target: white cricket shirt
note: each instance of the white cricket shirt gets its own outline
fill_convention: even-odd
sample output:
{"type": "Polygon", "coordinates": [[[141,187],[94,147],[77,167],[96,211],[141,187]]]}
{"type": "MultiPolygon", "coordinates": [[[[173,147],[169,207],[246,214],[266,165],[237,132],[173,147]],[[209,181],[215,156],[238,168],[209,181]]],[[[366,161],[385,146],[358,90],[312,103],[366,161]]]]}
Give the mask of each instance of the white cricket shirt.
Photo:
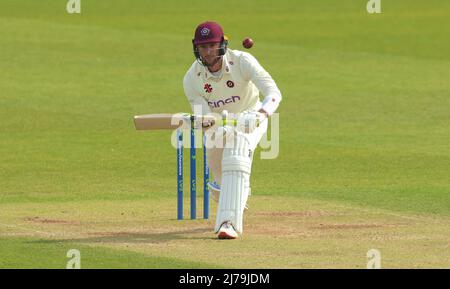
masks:
{"type": "Polygon", "coordinates": [[[194,105],[201,105],[203,115],[210,112],[219,113],[224,110],[226,110],[231,113],[238,113],[249,110],[258,110],[262,108],[270,115],[274,113],[278,106],[281,100],[281,94],[275,82],[269,74],[250,53],[228,49],[226,53],[223,57],[222,70],[214,75],[205,67],[197,61],[195,61],[185,75],[183,81],[184,91],[194,111],[194,105]],[[259,97],[260,91],[264,97],[263,102],[260,101],[259,97]]]}

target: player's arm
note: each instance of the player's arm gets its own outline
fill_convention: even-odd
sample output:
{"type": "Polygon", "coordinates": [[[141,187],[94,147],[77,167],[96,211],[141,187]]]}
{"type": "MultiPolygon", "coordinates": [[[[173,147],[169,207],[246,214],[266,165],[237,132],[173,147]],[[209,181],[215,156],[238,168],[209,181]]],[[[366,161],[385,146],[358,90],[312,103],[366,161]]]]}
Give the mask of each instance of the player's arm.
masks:
{"type": "MultiPolygon", "coordinates": [[[[192,78],[188,72],[184,77],[183,82],[184,92],[191,106],[192,112],[195,114],[203,115],[207,115],[211,113],[211,110],[207,102],[198,91],[194,86],[194,82],[192,78]]],[[[207,120],[203,122],[202,126],[206,128],[212,126],[214,123],[213,118],[204,118],[207,120]]]]}
{"type": "Polygon", "coordinates": [[[262,103],[262,108],[258,111],[268,116],[272,115],[277,109],[282,98],[281,93],[272,77],[259,63],[252,55],[248,53],[244,53],[241,57],[241,69],[243,76],[249,80],[251,80],[263,95],[264,99],[262,103]]]}

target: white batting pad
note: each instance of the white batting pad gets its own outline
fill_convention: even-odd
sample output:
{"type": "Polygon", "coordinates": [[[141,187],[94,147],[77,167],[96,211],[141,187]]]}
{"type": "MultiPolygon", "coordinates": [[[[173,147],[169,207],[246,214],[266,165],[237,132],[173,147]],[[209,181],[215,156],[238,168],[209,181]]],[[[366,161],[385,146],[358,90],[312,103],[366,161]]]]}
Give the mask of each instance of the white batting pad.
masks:
{"type": "Polygon", "coordinates": [[[242,234],[243,230],[243,214],[249,191],[249,181],[251,170],[251,164],[252,162],[250,146],[248,141],[245,135],[237,131],[234,141],[234,144],[232,148],[226,147],[223,152],[222,167],[222,183],[215,228],[215,232],[218,232],[222,223],[226,221],[230,221],[237,232],[242,234]]]}

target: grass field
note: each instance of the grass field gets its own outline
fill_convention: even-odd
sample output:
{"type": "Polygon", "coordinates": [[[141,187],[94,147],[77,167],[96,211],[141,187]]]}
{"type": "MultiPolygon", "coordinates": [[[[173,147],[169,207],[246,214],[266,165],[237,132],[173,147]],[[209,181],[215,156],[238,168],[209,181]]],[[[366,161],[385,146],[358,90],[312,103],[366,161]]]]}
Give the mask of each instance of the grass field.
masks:
{"type": "Polygon", "coordinates": [[[366,268],[368,249],[380,250],[383,268],[450,268],[450,13],[450,2],[409,0],[382,1],[382,14],[367,14],[365,0],[277,1],[217,1],[205,7],[205,1],[82,0],[82,13],[78,15],[66,13],[66,0],[2,0],[0,4],[0,268],[65,268],[69,248],[81,250],[81,268],[366,268]],[[176,181],[175,150],[171,147],[168,132],[137,133],[131,120],[134,114],[189,111],[190,107],[183,93],[182,77],[193,61],[191,41],[196,24],[212,19],[221,23],[233,49],[241,49],[240,42],[248,35],[256,41],[250,51],[273,76],[284,96],[280,108],[280,155],[274,160],[262,160],[255,154],[252,178],[252,190],[243,239],[227,242],[216,240],[212,231],[216,204],[212,203],[213,219],[176,221],[176,181]]]}

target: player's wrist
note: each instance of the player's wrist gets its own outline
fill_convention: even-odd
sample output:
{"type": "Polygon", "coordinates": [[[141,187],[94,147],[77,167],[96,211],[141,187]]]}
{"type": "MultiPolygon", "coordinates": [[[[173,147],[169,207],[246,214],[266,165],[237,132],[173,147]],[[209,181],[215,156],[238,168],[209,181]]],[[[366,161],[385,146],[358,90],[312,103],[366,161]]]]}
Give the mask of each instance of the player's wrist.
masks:
{"type": "Polygon", "coordinates": [[[260,113],[267,118],[269,117],[268,113],[263,109],[261,108],[258,112],[260,113]]]}

